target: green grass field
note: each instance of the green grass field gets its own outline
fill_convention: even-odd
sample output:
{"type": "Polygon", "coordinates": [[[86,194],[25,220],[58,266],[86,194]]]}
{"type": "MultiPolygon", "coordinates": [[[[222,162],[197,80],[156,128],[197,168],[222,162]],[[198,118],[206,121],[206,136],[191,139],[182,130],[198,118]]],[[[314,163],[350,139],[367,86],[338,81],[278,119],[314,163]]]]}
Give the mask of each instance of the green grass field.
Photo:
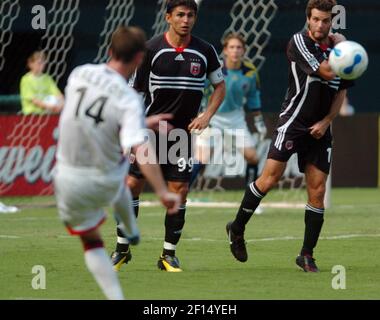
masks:
{"type": "MultiPolygon", "coordinates": [[[[164,212],[160,207],[145,207],[140,209],[139,224],[142,236],[142,243],[133,249],[133,259],[119,274],[125,295],[129,299],[314,299],[380,299],[380,189],[334,189],[332,195],[333,205],[325,214],[325,223],[315,255],[321,272],[317,274],[307,274],[296,268],[294,261],[302,243],[304,209],[266,209],[264,214],[254,216],[247,227],[246,238],[248,245],[249,260],[245,263],[236,262],[230,253],[225,231],[225,224],[234,216],[236,208],[202,208],[188,207],[185,228],[177,251],[184,273],[166,273],[157,269],[156,263],[162,247],[164,230],[163,226],[164,212]],[[346,290],[332,289],[333,265],[343,265],[346,271],[346,290]]],[[[70,237],[58,219],[55,207],[48,205],[54,202],[53,198],[36,197],[32,198],[2,198],[1,202],[19,206],[23,210],[14,214],[0,214],[0,299],[104,299],[103,295],[85,266],[80,241],[75,237],[70,237]],[[32,269],[35,264],[46,267],[46,290],[34,290],[30,284],[33,278],[32,269]]],[[[213,201],[229,201],[240,202],[243,191],[202,194],[191,194],[189,198],[207,198],[213,201]]],[[[110,215],[102,230],[107,249],[111,253],[115,240],[113,219],[110,215]]],[[[280,200],[283,195],[275,192],[266,198],[265,202],[280,200]]],[[[144,194],[141,200],[154,199],[152,195],[144,194]]]]}

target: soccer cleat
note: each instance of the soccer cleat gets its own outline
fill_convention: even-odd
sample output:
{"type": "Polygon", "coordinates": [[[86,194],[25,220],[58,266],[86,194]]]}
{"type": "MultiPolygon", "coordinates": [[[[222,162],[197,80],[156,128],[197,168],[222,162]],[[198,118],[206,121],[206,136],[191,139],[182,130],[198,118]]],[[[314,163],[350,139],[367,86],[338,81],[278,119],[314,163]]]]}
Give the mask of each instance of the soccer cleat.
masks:
{"type": "Polygon", "coordinates": [[[244,234],[240,235],[237,235],[232,232],[231,228],[232,222],[228,222],[226,226],[226,229],[230,245],[230,249],[233,255],[238,261],[243,262],[247,261],[248,257],[245,240],[244,239],[244,234]]]}
{"type": "Polygon", "coordinates": [[[131,250],[129,248],[127,252],[120,252],[114,251],[111,255],[111,259],[113,266],[114,270],[117,272],[120,270],[121,266],[123,263],[127,264],[132,258],[131,250]]]}
{"type": "Polygon", "coordinates": [[[319,270],[315,263],[315,259],[312,256],[308,255],[298,255],[296,259],[296,263],[303,271],[308,272],[319,272],[319,270]]]}
{"type": "Polygon", "coordinates": [[[180,269],[179,262],[178,258],[174,256],[166,255],[163,256],[161,255],[157,263],[158,268],[165,271],[170,272],[182,272],[182,269],[180,269]]]}

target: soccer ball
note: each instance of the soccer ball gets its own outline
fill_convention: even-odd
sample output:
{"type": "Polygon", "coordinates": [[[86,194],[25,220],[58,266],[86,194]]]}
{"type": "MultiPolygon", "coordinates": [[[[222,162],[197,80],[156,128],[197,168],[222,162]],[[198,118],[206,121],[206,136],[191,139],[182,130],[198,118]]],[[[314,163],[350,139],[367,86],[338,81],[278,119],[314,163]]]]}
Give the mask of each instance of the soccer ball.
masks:
{"type": "Polygon", "coordinates": [[[52,109],[58,106],[60,101],[58,97],[53,95],[49,95],[44,98],[43,101],[48,109],[52,109]]]}
{"type": "Polygon", "coordinates": [[[328,62],[332,69],[334,73],[343,79],[349,80],[353,80],[358,78],[364,73],[367,68],[368,64],[368,56],[366,50],[359,43],[352,41],[344,41],[337,44],[330,53],[328,62]]]}

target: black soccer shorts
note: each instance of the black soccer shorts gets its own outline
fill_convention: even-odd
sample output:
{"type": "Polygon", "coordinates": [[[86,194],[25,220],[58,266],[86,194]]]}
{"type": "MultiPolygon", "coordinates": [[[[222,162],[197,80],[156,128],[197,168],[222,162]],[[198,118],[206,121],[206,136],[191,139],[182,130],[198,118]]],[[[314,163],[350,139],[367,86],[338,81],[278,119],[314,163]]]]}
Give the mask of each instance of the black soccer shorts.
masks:
{"type": "MultiPolygon", "coordinates": [[[[189,182],[191,177],[193,165],[192,148],[191,136],[189,134],[186,139],[178,139],[175,141],[166,141],[167,147],[164,143],[160,145],[161,140],[158,139],[158,135],[156,135],[156,142],[153,144],[156,145],[156,155],[162,171],[163,175],[165,181],[186,182],[189,182]]],[[[133,155],[130,157],[131,163],[129,174],[139,179],[143,179],[144,177],[133,155]]]]}
{"type": "Polygon", "coordinates": [[[332,145],[332,136],[329,128],[321,139],[316,139],[311,136],[309,132],[294,132],[290,131],[285,133],[285,135],[279,134],[277,130],[273,136],[267,158],[283,162],[287,162],[293,153],[297,153],[298,159],[298,165],[300,172],[304,173],[305,171],[306,164],[312,164],[324,173],[329,174],[331,161],[332,145]]]}

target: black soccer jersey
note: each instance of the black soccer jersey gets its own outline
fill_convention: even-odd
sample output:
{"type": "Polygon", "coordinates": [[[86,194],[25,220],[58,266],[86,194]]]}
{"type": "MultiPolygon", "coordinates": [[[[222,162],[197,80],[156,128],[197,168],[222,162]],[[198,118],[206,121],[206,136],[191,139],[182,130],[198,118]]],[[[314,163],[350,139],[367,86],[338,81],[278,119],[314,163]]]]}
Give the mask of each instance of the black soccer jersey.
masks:
{"type": "Polygon", "coordinates": [[[330,81],[326,81],[316,73],[323,61],[327,60],[332,47],[323,47],[310,38],[307,30],[294,34],[288,44],[287,53],[289,64],[288,90],[281,110],[278,131],[283,133],[289,130],[308,132],[308,128],[324,118],[329,113],[334,97],[338,91],[352,86],[352,81],[347,81],[337,77],[330,81]]]}
{"type": "Polygon", "coordinates": [[[212,45],[192,35],[189,45],[185,48],[175,48],[170,45],[166,39],[166,34],[155,37],[147,42],[147,52],[142,66],[138,69],[134,82],[134,88],[138,91],[144,93],[145,98],[146,114],[147,116],[155,114],[166,113],[173,113],[174,119],[170,121],[175,127],[186,129],[192,120],[198,113],[203,93],[206,78],[209,78],[211,82],[215,84],[223,81],[223,75],[221,69],[221,65],[216,52],[212,45]]]}

